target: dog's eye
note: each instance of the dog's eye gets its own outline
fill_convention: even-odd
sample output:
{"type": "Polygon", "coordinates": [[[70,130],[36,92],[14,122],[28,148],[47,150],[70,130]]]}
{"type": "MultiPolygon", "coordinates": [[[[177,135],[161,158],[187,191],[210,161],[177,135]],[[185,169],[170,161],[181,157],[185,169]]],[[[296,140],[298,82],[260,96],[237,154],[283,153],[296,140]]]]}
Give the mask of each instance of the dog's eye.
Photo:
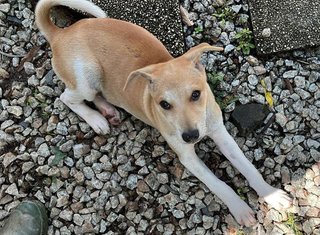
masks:
{"type": "Polygon", "coordinates": [[[166,101],[162,100],[160,103],[160,105],[163,109],[167,110],[171,109],[171,105],[166,101]]]}
{"type": "Polygon", "coordinates": [[[200,97],[201,92],[198,90],[196,90],[192,92],[191,99],[193,101],[197,101],[200,97]]]}

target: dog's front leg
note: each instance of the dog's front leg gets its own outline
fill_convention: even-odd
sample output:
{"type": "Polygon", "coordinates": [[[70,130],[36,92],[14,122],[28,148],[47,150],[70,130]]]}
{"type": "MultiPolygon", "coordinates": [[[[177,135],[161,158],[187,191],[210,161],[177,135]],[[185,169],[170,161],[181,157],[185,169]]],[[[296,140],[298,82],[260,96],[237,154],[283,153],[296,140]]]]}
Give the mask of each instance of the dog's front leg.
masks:
{"type": "Polygon", "coordinates": [[[229,160],[245,177],[248,181],[251,187],[253,187],[259,196],[263,197],[265,201],[273,207],[277,209],[288,208],[291,204],[291,198],[283,190],[277,189],[273,187],[266,183],[261,175],[251,162],[245,157],[243,153],[240,149],[237,144],[227,131],[225,127],[222,122],[215,125],[209,133],[209,136],[213,139],[220,150],[229,160]]]}
{"type": "Polygon", "coordinates": [[[184,166],[195,176],[200,180],[214,193],[226,204],[238,223],[246,226],[250,226],[256,223],[256,219],[255,221],[254,213],[250,207],[225,183],[217,178],[205,164],[199,159],[194,150],[194,146],[191,144],[182,144],[172,145],[169,140],[167,140],[170,145],[174,151],[178,154],[179,159],[184,166]]]}

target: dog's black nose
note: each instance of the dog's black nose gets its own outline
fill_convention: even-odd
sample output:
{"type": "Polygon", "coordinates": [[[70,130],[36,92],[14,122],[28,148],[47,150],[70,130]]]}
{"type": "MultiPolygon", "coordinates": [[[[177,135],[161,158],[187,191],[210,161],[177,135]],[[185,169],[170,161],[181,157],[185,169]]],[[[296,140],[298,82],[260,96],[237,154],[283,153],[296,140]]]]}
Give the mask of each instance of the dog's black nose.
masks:
{"type": "Polygon", "coordinates": [[[183,133],[182,136],[183,140],[188,143],[192,142],[198,139],[199,137],[199,131],[196,129],[192,130],[191,130],[183,133]]]}

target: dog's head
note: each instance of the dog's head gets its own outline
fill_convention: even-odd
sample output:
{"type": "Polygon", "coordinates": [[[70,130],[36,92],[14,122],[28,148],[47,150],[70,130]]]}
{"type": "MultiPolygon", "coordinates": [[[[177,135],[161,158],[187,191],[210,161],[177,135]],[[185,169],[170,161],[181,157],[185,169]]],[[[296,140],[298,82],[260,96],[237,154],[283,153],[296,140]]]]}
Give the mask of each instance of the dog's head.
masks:
{"type": "Polygon", "coordinates": [[[125,88],[133,79],[140,78],[145,78],[148,82],[148,91],[150,95],[150,106],[153,110],[151,112],[154,117],[157,127],[163,135],[170,136],[177,136],[178,140],[184,143],[195,143],[205,135],[206,121],[206,109],[207,101],[208,91],[207,80],[205,70],[200,61],[201,55],[207,51],[221,51],[222,48],[216,47],[203,43],[191,49],[183,55],[167,62],[148,66],[133,72],[129,75],[125,88]]]}

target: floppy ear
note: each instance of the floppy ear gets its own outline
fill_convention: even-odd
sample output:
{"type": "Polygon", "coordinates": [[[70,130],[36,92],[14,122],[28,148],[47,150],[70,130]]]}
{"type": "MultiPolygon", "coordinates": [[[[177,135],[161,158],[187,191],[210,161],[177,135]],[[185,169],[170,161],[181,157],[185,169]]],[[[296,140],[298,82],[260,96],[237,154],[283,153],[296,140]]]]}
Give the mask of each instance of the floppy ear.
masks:
{"type": "Polygon", "coordinates": [[[207,43],[202,43],[192,48],[183,55],[185,57],[189,60],[193,62],[198,69],[202,68],[200,61],[201,56],[204,52],[213,51],[221,51],[225,50],[221,47],[212,46],[207,43]]]}
{"type": "Polygon", "coordinates": [[[143,68],[138,70],[136,70],[130,73],[124,86],[123,91],[125,91],[129,85],[132,81],[132,80],[137,79],[146,79],[144,80],[148,81],[148,85],[151,86],[154,82],[151,73],[151,69],[148,67],[143,68]]]}

